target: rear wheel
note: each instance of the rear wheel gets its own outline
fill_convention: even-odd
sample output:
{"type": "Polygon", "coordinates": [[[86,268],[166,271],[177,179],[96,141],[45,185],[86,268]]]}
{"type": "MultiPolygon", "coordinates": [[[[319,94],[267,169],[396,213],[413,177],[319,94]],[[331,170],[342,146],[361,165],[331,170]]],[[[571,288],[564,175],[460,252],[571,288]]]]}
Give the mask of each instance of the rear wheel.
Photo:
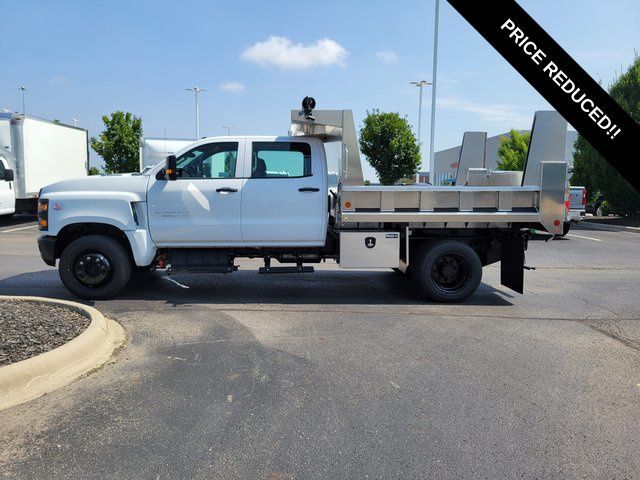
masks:
{"type": "Polygon", "coordinates": [[[482,275],[482,264],[476,252],[466,244],[456,241],[442,241],[426,245],[417,252],[416,268],[412,270],[412,276],[416,280],[421,291],[432,300],[449,303],[461,301],[474,293],[480,283],[482,275]]]}
{"type": "Polygon", "coordinates": [[[569,222],[564,222],[563,225],[563,230],[562,235],[563,237],[567,235],[569,232],[571,227],[571,223],[569,222]]]}
{"type": "Polygon", "coordinates": [[[88,235],[75,240],[65,248],[60,259],[59,274],[63,283],[68,290],[79,297],[87,299],[107,299],[114,296],[126,286],[131,274],[131,261],[124,247],[118,242],[112,238],[100,235],[88,235]]]}

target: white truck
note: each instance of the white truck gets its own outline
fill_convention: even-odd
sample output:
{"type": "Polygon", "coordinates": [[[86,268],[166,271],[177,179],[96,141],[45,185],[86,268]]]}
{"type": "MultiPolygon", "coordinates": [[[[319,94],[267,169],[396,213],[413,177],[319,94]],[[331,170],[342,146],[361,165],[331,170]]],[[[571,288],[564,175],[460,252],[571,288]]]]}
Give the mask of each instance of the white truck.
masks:
{"type": "Polygon", "coordinates": [[[568,205],[569,207],[570,221],[573,223],[577,223],[583,220],[586,214],[586,204],[587,192],[585,187],[581,186],[570,186],[570,192],[568,205]]]}
{"type": "Polygon", "coordinates": [[[0,113],[0,162],[5,171],[10,170],[13,178],[10,182],[5,179],[5,183],[9,184],[9,188],[4,185],[0,186],[0,215],[11,215],[15,212],[36,212],[38,192],[44,185],[61,180],[77,177],[86,177],[88,166],[88,130],[56,122],[14,113],[0,113]]]}
{"type": "Polygon", "coordinates": [[[562,236],[567,235],[571,229],[571,225],[579,222],[583,220],[586,214],[586,202],[587,192],[585,187],[579,186],[573,186],[567,185],[565,192],[565,219],[563,225],[563,231],[562,236]]]}
{"type": "Polygon", "coordinates": [[[523,293],[524,252],[532,229],[544,229],[551,235],[561,234],[564,211],[565,162],[545,161],[527,168],[537,168],[539,184],[522,186],[476,186],[442,187],[423,185],[394,186],[364,185],[353,117],[350,110],[312,110],[314,104],[307,98],[301,111],[291,111],[291,129],[287,136],[231,136],[200,139],[141,176],[97,177],[59,182],[44,188],[39,199],[39,249],[46,264],[55,265],[58,259],[61,282],[75,295],[90,299],[111,298],[127,285],[132,269],[161,269],[170,274],[180,272],[208,272],[231,273],[237,270],[235,258],[264,258],[261,274],[313,272],[312,264],[333,258],[344,269],[393,269],[412,276],[423,295],[440,302],[457,302],[471,295],[480,283],[483,266],[501,261],[502,285],[523,293]],[[339,142],[342,154],[338,188],[329,189],[325,144],[339,142]],[[273,260],[289,266],[273,266],[273,260]]]}
{"type": "Polygon", "coordinates": [[[15,213],[15,196],[13,188],[14,174],[13,170],[9,168],[9,164],[7,160],[4,156],[0,155],[0,218],[9,217],[15,213]]]}

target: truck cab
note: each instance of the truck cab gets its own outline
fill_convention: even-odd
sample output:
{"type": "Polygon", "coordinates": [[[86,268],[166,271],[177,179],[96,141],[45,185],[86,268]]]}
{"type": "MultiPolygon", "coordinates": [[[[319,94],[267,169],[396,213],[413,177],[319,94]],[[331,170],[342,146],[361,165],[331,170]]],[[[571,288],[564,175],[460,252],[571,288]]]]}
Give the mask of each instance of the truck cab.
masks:
{"type": "Polygon", "coordinates": [[[0,218],[12,216],[15,211],[15,192],[13,187],[14,175],[13,170],[9,169],[9,164],[7,160],[4,156],[0,155],[0,218]]]}
{"type": "Polygon", "coordinates": [[[177,177],[175,181],[167,181],[161,165],[151,171],[147,195],[149,230],[153,242],[159,247],[187,247],[195,245],[202,247],[247,246],[322,246],[325,242],[327,223],[327,174],[324,147],[318,139],[289,137],[215,137],[201,140],[180,151],[176,156],[177,177]]]}

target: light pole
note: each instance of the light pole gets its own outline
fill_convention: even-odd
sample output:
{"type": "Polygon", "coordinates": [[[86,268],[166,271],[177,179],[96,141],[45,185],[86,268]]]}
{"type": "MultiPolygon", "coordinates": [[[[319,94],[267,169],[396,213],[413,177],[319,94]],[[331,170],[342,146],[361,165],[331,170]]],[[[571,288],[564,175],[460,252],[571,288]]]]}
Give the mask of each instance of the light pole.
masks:
{"type": "Polygon", "coordinates": [[[224,125],[226,126],[222,126],[222,128],[227,130],[227,135],[230,136],[231,134],[231,129],[236,127],[228,125],[224,125]]]}
{"type": "Polygon", "coordinates": [[[23,114],[26,115],[25,102],[25,93],[27,90],[27,88],[23,85],[19,87],[18,90],[22,92],[22,106],[23,114]]]}
{"type": "MultiPolygon", "coordinates": [[[[424,80],[418,81],[413,81],[409,84],[416,85],[419,89],[419,98],[418,119],[417,138],[419,147],[421,150],[421,140],[420,142],[421,134],[421,119],[422,105],[423,87],[426,85],[431,85],[431,83],[424,80]]],[[[416,183],[419,183],[419,172],[416,175],[416,183]]]]}
{"type": "Polygon", "coordinates": [[[193,91],[195,95],[195,117],[196,135],[196,139],[200,139],[199,118],[199,106],[198,99],[199,93],[207,91],[208,90],[199,87],[196,86],[189,88],[184,89],[188,91],[193,91]]]}
{"type": "Polygon", "coordinates": [[[439,22],[439,0],[435,0],[434,40],[433,64],[432,77],[432,94],[431,111],[430,140],[429,171],[430,183],[435,184],[435,177],[434,173],[435,163],[434,145],[435,131],[436,95],[437,77],[438,38],[439,22]]]}

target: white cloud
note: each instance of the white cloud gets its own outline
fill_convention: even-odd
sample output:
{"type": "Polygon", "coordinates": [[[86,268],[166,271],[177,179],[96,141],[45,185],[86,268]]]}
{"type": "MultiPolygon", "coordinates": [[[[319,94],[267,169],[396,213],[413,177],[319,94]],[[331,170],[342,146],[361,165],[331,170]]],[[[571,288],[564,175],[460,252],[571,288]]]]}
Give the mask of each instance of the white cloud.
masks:
{"type": "Polygon", "coordinates": [[[256,43],[244,50],[241,56],[242,60],[253,62],[263,66],[274,66],[284,69],[299,70],[336,65],[346,67],[347,50],[334,40],[323,38],[311,44],[294,43],[286,37],[270,36],[266,41],[256,43]]]}
{"type": "Polygon", "coordinates": [[[475,115],[485,122],[506,124],[516,127],[528,127],[531,123],[533,118],[533,114],[529,115],[519,112],[518,109],[511,105],[501,104],[482,104],[468,101],[456,98],[443,98],[437,100],[437,107],[452,110],[460,111],[470,113],[475,115]]]}
{"type": "Polygon", "coordinates": [[[239,82],[233,81],[231,82],[227,82],[219,84],[219,89],[224,91],[233,92],[240,92],[244,90],[245,90],[245,85],[239,82]]]}
{"type": "Polygon", "coordinates": [[[385,63],[389,64],[394,63],[398,61],[398,55],[392,50],[384,50],[386,51],[381,51],[376,53],[377,58],[385,63]]]}

